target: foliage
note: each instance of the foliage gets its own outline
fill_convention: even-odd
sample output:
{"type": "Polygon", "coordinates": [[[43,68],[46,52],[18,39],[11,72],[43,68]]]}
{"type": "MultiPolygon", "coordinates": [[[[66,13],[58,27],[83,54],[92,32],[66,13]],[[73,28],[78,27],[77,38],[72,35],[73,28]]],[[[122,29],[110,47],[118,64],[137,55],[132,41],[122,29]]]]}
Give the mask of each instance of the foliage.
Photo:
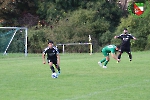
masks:
{"type": "Polygon", "coordinates": [[[30,32],[28,40],[28,52],[40,53],[39,52],[41,53],[43,51],[44,47],[48,46],[47,45],[47,42],[49,39],[56,40],[54,39],[55,37],[52,32],[53,31],[48,30],[50,29],[42,28],[44,29],[33,30],[33,29],[28,31],[29,34],[30,32]]]}
{"type": "MultiPolygon", "coordinates": [[[[49,26],[45,27],[37,27],[37,29],[32,29],[32,33],[31,31],[30,34],[33,34],[29,36],[29,44],[30,52],[35,52],[36,50],[40,50],[40,52],[43,45],[41,44],[47,44],[45,40],[43,42],[41,38],[45,37],[46,41],[47,39],[51,39],[56,43],[54,44],[63,43],[78,43],[83,42],[81,43],[89,42],[88,37],[90,35],[91,35],[93,44],[94,44],[94,51],[95,51],[99,50],[99,46],[104,46],[102,45],[110,44],[111,40],[112,33],[114,30],[115,26],[117,26],[119,22],[119,20],[121,16],[121,10],[119,10],[116,4],[112,2],[112,3],[103,0],[100,2],[96,0],[94,1],[81,1],[81,3],[70,3],[72,4],[70,5],[74,4],[74,6],[65,6],[65,4],[70,4],[69,2],[76,2],[71,0],[65,1],[63,2],[68,2],[60,5],[61,1],[62,0],[57,0],[55,1],[38,1],[38,8],[37,13],[42,16],[40,16],[41,19],[45,18],[49,26]],[[37,45],[38,43],[40,46],[39,48],[37,45]],[[119,13],[115,13],[116,10],[119,13]],[[39,39],[40,41],[42,43],[39,43],[39,39]],[[78,7],[78,9],[74,8],[78,7]],[[38,38],[37,36],[38,33],[38,38]]],[[[87,45],[87,47],[83,46],[68,46],[67,48],[66,46],[66,51],[73,52],[88,52],[89,50],[87,45]]]]}
{"type": "MultiPolygon", "coordinates": [[[[100,48],[107,44],[120,44],[120,40],[114,40],[112,36],[118,35],[122,33],[124,27],[128,28],[129,32],[138,39],[135,41],[131,41],[132,46],[133,50],[145,50],[149,49],[149,31],[150,33],[149,25],[150,27],[149,20],[150,10],[148,1],[144,2],[145,6],[144,11],[145,9],[144,15],[143,13],[142,18],[138,17],[134,17],[130,14],[125,17],[122,10],[117,6],[117,0],[81,0],[83,1],[75,0],[31,0],[33,1],[27,0],[22,1],[18,0],[7,0],[3,1],[0,1],[1,4],[0,9],[0,26],[24,26],[28,27],[29,31],[28,38],[28,44],[29,52],[42,52],[42,50],[46,45],[48,39],[51,39],[56,43],[54,44],[61,43],[88,42],[88,35],[91,35],[93,44],[94,52],[99,51],[100,48]]],[[[74,47],[67,47],[68,52],[78,52],[76,48],[80,49],[79,51],[83,52],[87,52],[88,49],[83,46],[78,46],[74,47]]]]}
{"type": "Polygon", "coordinates": [[[0,3],[1,4],[0,9],[0,19],[1,21],[2,19],[1,24],[3,24],[3,26],[23,26],[30,27],[36,24],[35,23],[37,23],[37,19],[33,20],[35,19],[32,19],[35,17],[37,17],[36,14],[35,10],[37,9],[36,5],[35,4],[35,0],[29,1],[31,0],[22,0],[24,1],[16,0],[1,0],[0,3]],[[31,20],[30,16],[27,17],[29,18],[26,18],[29,13],[32,17],[33,17],[31,20]],[[35,22],[31,24],[32,23],[28,23],[31,21],[33,22],[33,21],[35,22]],[[26,21],[23,21],[24,20],[26,21]]]}
{"type": "MultiPolygon", "coordinates": [[[[135,41],[131,41],[132,46],[132,50],[136,51],[139,50],[148,50],[150,49],[149,46],[150,45],[148,41],[149,41],[149,38],[148,37],[150,33],[150,28],[149,30],[150,24],[149,25],[150,21],[150,9],[147,7],[150,5],[148,1],[146,4],[147,8],[144,13],[141,17],[136,17],[132,15],[130,15],[126,18],[123,17],[121,20],[121,22],[119,26],[117,28],[116,33],[115,31],[114,35],[118,35],[118,34],[122,33],[122,32],[124,28],[128,28],[129,32],[130,33],[138,39],[135,41]]],[[[116,40],[112,40],[112,43],[119,43],[117,39],[117,42],[116,40]]]]}

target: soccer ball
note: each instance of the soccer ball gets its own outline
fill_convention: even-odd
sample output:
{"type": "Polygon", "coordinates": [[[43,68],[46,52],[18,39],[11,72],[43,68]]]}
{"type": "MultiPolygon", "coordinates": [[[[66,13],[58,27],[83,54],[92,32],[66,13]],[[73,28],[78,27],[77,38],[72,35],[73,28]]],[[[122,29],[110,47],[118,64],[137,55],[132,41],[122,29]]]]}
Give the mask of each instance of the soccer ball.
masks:
{"type": "Polygon", "coordinates": [[[52,73],[51,77],[52,75],[52,78],[58,78],[58,75],[56,73],[52,73]]]}

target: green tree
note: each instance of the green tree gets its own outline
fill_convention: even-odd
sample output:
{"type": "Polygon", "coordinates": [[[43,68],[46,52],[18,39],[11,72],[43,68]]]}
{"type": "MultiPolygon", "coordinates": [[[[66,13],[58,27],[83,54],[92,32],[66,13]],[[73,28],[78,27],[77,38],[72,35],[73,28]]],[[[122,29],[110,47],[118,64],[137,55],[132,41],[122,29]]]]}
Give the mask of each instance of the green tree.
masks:
{"type": "MultiPolygon", "coordinates": [[[[148,45],[150,45],[148,41],[149,41],[149,37],[148,39],[150,32],[150,28],[149,30],[150,24],[149,25],[150,21],[150,7],[149,9],[150,3],[148,2],[146,2],[145,5],[146,7],[144,8],[146,8],[143,15],[141,16],[130,15],[126,18],[123,17],[121,20],[121,22],[119,26],[118,26],[116,31],[114,35],[118,35],[118,34],[122,33],[122,32],[124,28],[128,28],[129,32],[134,36],[138,39],[135,41],[131,41],[132,50],[136,51],[141,50],[145,50],[149,49],[150,46],[148,45]]],[[[112,39],[112,43],[116,43],[116,44],[120,43],[119,40],[116,40],[112,39]]]]}
{"type": "MultiPolygon", "coordinates": [[[[37,8],[35,4],[36,4],[35,1],[36,0],[29,1],[31,0],[22,0],[24,1],[16,0],[1,0],[0,3],[0,20],[3,20],[2,23],[4,26],[23,26],[22,23],[21,19],[22,21],[23,19],[27,21],[23,21],[25,22],[29,22],[25,24],[28,26],[27,24],[32,20],[33,22],[34,18],[31,19],[31,16],[28,16],[28,18],[24,19],[26,16],[26,14],[30,13],[30,15],[34,16],[32,17],[36,16],[36,10],[37,8]]],[[[34,24],[32,26],[36,24],[34,22],[34,24]]]]}
{"type": "Polygon", "coordinates": [[[116,2],[109,2],[104,0],[98,1],[100,0],[85,1],[87,0],[80,1],[82,2],[75,3],[71,0],[63,1],[62,3],[62,0],[52,0],[54,1],[49,1],[39,2],[39,8],[38,13],[43,16],[41,16],[41,19],[45,18],[48,22],[49,23],[54,27],[52,31],[53,31],[53,34],[55,34],[57,43],[79,42],[88,42],[88,35],[90,34],[92,37],[93,44],[95,45],[94,47],[95,51],[97,50],[99,46],[104,46],[102,45],[110,44],[112,36],[112,33],[120,21],[121,14],[122,12],[121,11],[115,3],[116,2]],[[72,2],[73,3],[68,3],[71,2],[72,2]],[[71,5],[75,4],[74,5],[74,6],[71,5]],[[75,8],[78,7],[78,9],[75,8]],[[65,5],[70,5],[68,6],[65,5]]]}

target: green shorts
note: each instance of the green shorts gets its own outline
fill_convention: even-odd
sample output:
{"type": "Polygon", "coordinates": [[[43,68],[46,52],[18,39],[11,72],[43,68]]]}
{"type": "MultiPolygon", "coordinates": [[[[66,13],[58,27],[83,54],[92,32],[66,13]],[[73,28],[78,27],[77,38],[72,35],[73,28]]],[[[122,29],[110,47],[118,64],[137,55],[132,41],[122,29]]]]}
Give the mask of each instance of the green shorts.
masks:
{"type": "Polygon", "coordinates": [[[102,52],[105,57],[109,56],[109,52],[108,54],[105,50],[102,50],[102,52]]]}

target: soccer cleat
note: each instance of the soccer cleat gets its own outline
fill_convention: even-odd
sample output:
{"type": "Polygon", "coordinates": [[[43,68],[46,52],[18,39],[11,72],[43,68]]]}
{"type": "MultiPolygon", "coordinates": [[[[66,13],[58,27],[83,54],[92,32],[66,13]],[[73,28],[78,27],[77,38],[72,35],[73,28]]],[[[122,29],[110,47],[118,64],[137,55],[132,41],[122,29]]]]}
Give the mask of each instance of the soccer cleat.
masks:
{"type": "Polygon", "coordinates": [[[58,71],[57,74],[57,76],[60,75],[60,71],[58,71]]]}
{"type": "Polygon", "coordinates": [[[129,59],[130,63],[132,60],[133,59],[129,59]]]}
{"type": "Polygon", "coordinates": [[[120,61],[120,59],[118,59],[117,63],[121,62],[120,61]]]}
{"type": "Polygon", "coordinates": [[[105,66],[103,66],[103,68],[108,68],[105,66]]]}
{"type": "Polygon", "coordinates": [[[100,62],[98,62],[99,66],[103,67],[102,66],[102,63],[100,62]]]}

